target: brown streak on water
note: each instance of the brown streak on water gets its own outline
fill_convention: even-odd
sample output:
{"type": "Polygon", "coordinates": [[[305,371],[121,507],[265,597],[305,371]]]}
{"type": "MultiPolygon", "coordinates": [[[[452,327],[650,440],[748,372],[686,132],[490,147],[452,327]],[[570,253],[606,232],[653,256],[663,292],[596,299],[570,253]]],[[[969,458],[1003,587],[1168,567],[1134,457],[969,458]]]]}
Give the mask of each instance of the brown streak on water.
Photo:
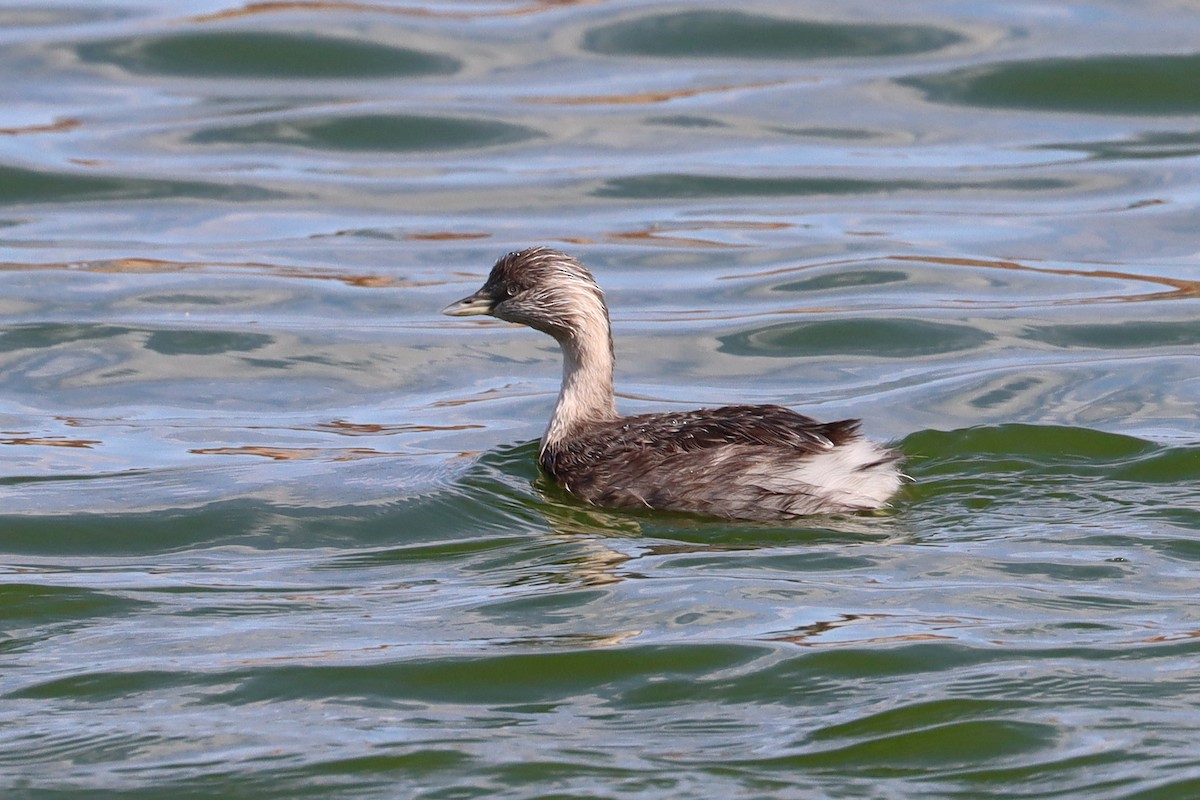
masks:
{"type": "Polygon", "coordinates": [[[17,436],[12,436],[0,439],[0,445],[41,446],[91,449],[95,446],[103,443],[98,440],[74,439],[67,439],[59,437],[17,436]]]}
{"type": "Polygon", "coordinates": [[[1024,303],[1017,305],[968,300],[958,301],[965,304],[995,308],[1021,308],[1036,305],[1059,305],[1156,301],[1166,299],[1186,299],[1200,297],[1200,281],[1196,280],[1102,268],[1092,269],[1037,267],[1010,260],[991,260],[954,257],[903,255],[891,255],[865,259],[841,259],[783,267],[755,272],[720,276],[716,280],[742,280],[775,277],[819,269],[849,265],[863,265],[892,262],[903,262],[1004,270],[1049,275],[1140,282],[1170,287],[1169,291],[1145,293],[1105,295],[1089,298],[1055,299],[1040,303],[1024,303]]]}
{"type": "Polygon", "coordinates": [[[599,0],[540,0],[513,8],[503,8],[492,11],[466,12],[442,11],[422,7],[406,6],[392,6],[348,0],[317,0],[313,2],[304,2],[300,0],[275,0],[273,1],[249,3],[237,9],[231,9],[189,17],[190,21],[204,23],[272,13],[306,12],[334,12],[371,13],[437,19],[471,20],[534,14],[561,7],[593,4],[599,0]]]}
{"type": "Polygon", "coordinates": [[[414,233],[408,233],[403,236],[407,239],[418,241],[450,241],[473,240],[490,238],[492,234],[479,232],[475,233],[444,232],[414,233]]]}
{"type": "Polygon", "coordinates": [[[796,81],[777,80],[680,89],[661,90],[609,95],[561,95],[529,96],[521,99],[529,103],[576,106],[583,105],[641,105],[662,103],[674,100],[683,99],[709,94],[748,90],[771,88],[796,81]]]}
{"type": "Polygon", "coordinates": [[[0,135],[14,136],[19,135],[63,132],[73,130],[81,126],[82,122],[78,119],[69,117],[57,119],[52,123],[48,124],[0,128],[0,135]]]}
{"type": "Polygon", "coordinates": [[[136,257],[89,261],[29,263],[0,262],[0,271],[10,272],[67,270],[104,274],[160,274],[232,269],[263,272],[274,277],[334,281],[358,288],[412,288],[444,285],[445,281],[411,281],[383,275],[367,274],[345,274],[329,270],[255,262],[183,262],[136,257]]]}
{"type": "Polygon", "coordinates": [[[314,430],[349,436],[407,433],[423,433],[449,431],[458,431],[484,428],[486,426],[475,424],[447,425],[388,425],[373,423],[353,423],[339,419],[326,423],[320,423],[311,428],[298,428],[302,430],[314,430]]]}
{"type": "Polygon", "coordinates": [[[262,457],[276,461],[292,461],[306,459],[318,459],[336,462],[358,460],[366,458],[411,455],[406,453],[381,452],[370,448],[339,448],[335,449],[314,447],[295,448],[262,446],[231,446],[229,447],[201,448],[188,450],[189,453],[200,455],[245,455],[262,457]]]}
{"type": "Polygon", "coordinates": [[[1080,269],[1036,267],[1013,261],[923,256],[892,256],[889,260],[940,264],[952,266],[964,266],[1076,277],[1110,279],[1150,283],[1171,287],[1171,291],[1132,295],[1116,295],[1094,298],[1084,302],[1137,301],[1200,297],[1200,281],[1107,269],[1080,269]]]}
{"type": "Polygon", "coordinates": [[[793,227],[790,223],[778,222],[762,222],[727,220],[715,220],[681,224],[671,223],[656,224],[640,230],[625,232],[616,232],[609,234],[609,238],[619,241],[630,241],[678,246],[693,246],[719,248],[744,248],[751,245],[744,243],[725,242],[694,236],[673,236],[664,234],[680,231],[732,230],[741,231],[781,230],[793,227]]]}

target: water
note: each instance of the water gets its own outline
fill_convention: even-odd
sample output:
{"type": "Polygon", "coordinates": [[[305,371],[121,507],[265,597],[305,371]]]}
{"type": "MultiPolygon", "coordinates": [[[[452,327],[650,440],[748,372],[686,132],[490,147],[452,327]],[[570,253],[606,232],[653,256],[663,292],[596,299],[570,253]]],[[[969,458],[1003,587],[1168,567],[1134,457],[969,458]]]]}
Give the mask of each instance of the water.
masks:
{"type": "Polygon", "coordinates": [[[0,468],[0,787],[11,798],[735,797],[1174,798],[1200,794],[1200,580],[1200,299],[1195,210],[1200,199],[1200,13],[1175,2],[819,4],[656,5],[613,0],[594,3],[228,4],[202,2],[5,5],[0,16],[0,468]],[[900,443],[915,483],[885,516],[757,526],[584,508],[537,478],[535,444],[557,389],[558,357],[549,339],[501,324],[440,318],[436,309],[474,289],[499,254],[534,242],[569,249],[596,270],[615,313],[620,404],[628,412],[744,401],[786,402],[823,417],[862,416],[871,435],[900,443]]]}

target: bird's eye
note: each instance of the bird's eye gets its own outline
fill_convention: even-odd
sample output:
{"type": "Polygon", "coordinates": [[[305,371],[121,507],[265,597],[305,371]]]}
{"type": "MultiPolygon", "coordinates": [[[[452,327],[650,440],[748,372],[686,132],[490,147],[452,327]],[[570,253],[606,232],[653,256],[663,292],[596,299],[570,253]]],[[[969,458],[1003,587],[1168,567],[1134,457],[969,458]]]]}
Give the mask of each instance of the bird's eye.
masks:
{"type": "Polygon", "coordinates": [[[510,283],[506,288],[506,293],[508,297],[513,297],[519,292],[518,287],[510,283]]]}

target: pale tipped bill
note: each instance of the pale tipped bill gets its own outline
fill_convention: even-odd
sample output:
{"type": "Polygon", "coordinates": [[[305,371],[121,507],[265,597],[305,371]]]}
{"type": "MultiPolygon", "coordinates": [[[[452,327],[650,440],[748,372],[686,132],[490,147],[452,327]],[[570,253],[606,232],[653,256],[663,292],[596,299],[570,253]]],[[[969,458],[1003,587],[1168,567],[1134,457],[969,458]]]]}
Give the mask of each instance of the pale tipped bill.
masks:
{"type": "Polygon", "coordinates": [[[440,313],[451,316],[462,316],[485,315],[490,314],[495,305],[495,300],[482,290],[448,305],[440,313]]]}

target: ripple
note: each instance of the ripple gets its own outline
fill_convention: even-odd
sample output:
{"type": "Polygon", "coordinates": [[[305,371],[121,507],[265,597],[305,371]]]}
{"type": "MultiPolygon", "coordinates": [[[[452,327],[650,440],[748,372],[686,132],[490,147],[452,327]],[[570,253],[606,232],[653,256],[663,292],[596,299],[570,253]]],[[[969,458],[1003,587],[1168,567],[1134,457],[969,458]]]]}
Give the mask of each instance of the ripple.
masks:
{"type": "Polygon", "coordinates": [[[0,603],[3,607],[6,622],[11,625],[23,625],[53,623],[63,624],[67,619],[74,623],[86,618],[116,616],[134,612],[151,604],[85,588],[50,586],[35,584],[9,583],[0,586],[0,603]]]}
{"type": "Polygon", "coordinates": [[[903,271],[878,269],[880,270],[845,270],[796,281],[779,284],[773,287],[773,291],[788,292],[816,292],[883,285],[907,282],[910,278],[909,274],[903,271]]]}
{"type": "Polygon", "coordinates": [[[252,145],[267,143],[298,147],[347,151],[409,151],[478,148],[514,143],[540,136],[538,132],[528,127],[484,119],[412,115],[374,114],[271,121],[239,126],[211,128],[193,134],[189,139],[196,144],[214,144],[252,145]]]}
{"type": "Polygon", "coordinates": [[[984,466],[989,462],[995,466],[1003,457],[1016,457],[1029,466],[1046,466],[1072,464],[1087,468],[1110,469],[1114,461],[1118,463],[1160,451],[1157,446],[1135,437],[1082,428],[1038,425],[1007,424],[950,431],[922,431],[911,435],[904,440],[904,452],[927,462],[922,470],[938,472],[944,471],[937,465],[945,464],[952,472],[962,473],[964,465],[958,460],[965,458],[984,466]]]}
{"type": "Polygon", "coordinates": [[[1134,160],[1184,159],[1200,155],[1200,132],[1161,132],[1155,131],[1141,134],[1131,139],[1087,142],[1068,142],[1040,145],[1040,149],[1084,151],[1097,160],[1113,161],[1134,160]]]}
{"type": "MultiPolygon", "coordinates": [[[[1005,424],[950,431],[922,431],[906,437],[901,446],[907,457],[906,471],[916,479],[906,492],[909,508],[916,513],[942,504],[941,527],[947,532],[956,526],[952,519],[962,512],[975,516],[986,511],[993,531],[987,535],[978,530],[979,518],[971,524],[980,536],[1011,536],[1028,527],[1035,512],[1039,525],[1061,524],[1094,544],[1086,565],[1080,566],[1075,558],[1057,558],[1055,578],[1061,580],[1078,573],[1094,578],[1108,570],[1100,564],[1114,548],[1143,552],[1145,548],[1175,551],[1180,543],[1178,531],[1187,530],[1200,479],[1200,449],[1194,445],[1167,447],[1134,437],[1085,428],[1039,425],[1005,424]],[[1120,532],[1138,528],[1140,542],[1120,532]]],[[[1135,605],[1118,585],[1106,587],[1106,597],[1119,605],[1135,605]]],[[[1178,556],[1194,562],[1196,555],[1183,549],[1178,556]]],[[[1077,599],[1056,597],[1054,602],[1072,604],[1077,599]]]]}
{"type": "Polygon", "coordinates": [[[1200,111],[1200,84],[1194,78],[1200,71],[1200,54],[1186,55],[1144,55],[1037,59],[1019,62],[1005,62],[961,69],[939,74],[902,79],[898,83],[922,90],[930,100],[937,102],[1001,108],[1019,108],[1102,114],[1171,115],[1194,114],[1200,111]]]}
{"type": "Polygon", "coordinates": [[[20,325],[0,330],[0,352],[9,352],[50,348],[69,343],[111,339],[125,336],[131,333],[132,329],[127,327],[89,323],[44,323],[42,324],[20,325]]]}
{"type": "Polygon", "coordinates": [[[226,31],[207,33],[188,33],[103,40],[78,46],[78,55],[84,62],[116,65],[131,73],[195,77],[308,79],[408,77],[451,74],[459,70],[461,62],[449,56],[348,38],[337,38],[313,34],[226,31]]]}
{"type": "Polygon", "coordinates": [[[58,698],[97,701],[127,696],[132,691],[147,692],[165,688],[179,688],[189,684],[187,674],[160,670],[146,670],[126,672],[91,672],[38,682],[5,695],[10,698],[58,698]]]}
{"type": "Polygon", "coordinates": [[[233,352],[248,352],[257,350],[267,346],[273,342],[273,338],[267,335],[225,331],[201,330],[158,330],[150,333],[146,338],[143,346],[147,349],[162,355],[214,355],[233,352]]]}
{"type": "Polygon", "coordinates": [[[964,40],[958,33],[930,26],[863,24],[804,21],[732,11],[703,10],[650,15],[615,23],[589,31],[584,38],[584,49],[607,55],[637,55],[661,58],[684,58],[809,59],[835,57],[852,58],[901,56],[939,50],[964,40]]]}
{"type": "Polygon", "coordinates": [[[1003,719],[966,720],[855,741],[836,748],[816,750],[751,762],[760,767],[794,769],[864,768],[878,776],[893,775],[896,770],[922,770],[940,766],[958,766],[965,763],[980,764],[1002,764],[1015,757],[1050,748],[1058,738],[1058,729],[1051,724],[1003,719]]]}
{"type": "Polygon", "coordinates": [[[285,197],[282,193],[243,183],[226,183],[148,178],[119,175],[39,170],[0,164],[0,204],[57,203],[167,199],[199,199],[231,202],[264,200],[285,197]]]}
{"type": "MultiPolygon", "coordinates": [[[[1123,464],[1113,472],[1114,479],[1143,484],[1170,484],[1174,483],[1200,485],[1200,445],[1189,447],[1175,447],[1159,451],[1142,458],[1123,464]]],[[[1191,527],[1198,528],[1197,521],[1200,517],[1195,509],[1180,508],[1171,516],[1176,522],[1191,521],[1191,527]]],[[[1159,511],[1169,511],[1160,507],[1159,511]]]]}
{"type": "Polygon", "coordinates": [[[88,8],[82,4],[72,7],[57,8],[49,7],[38,7],[32,5],[21,5],[0,9],[0,30],[10,31],[21,28],[51,28],[60,26],[77,25],[100,22],[113,22],[133,16],[130,11],[123,9],[88,8]]]}
{"type": "Polygon", "coordinates": [[[1024,192],[1056,191],[1075,187],[1076,183],[1069,179],[1052,177],[1024,178],[999,178],[987,181],[963,182],[904,179],[869,179],[834,177],[758,177],[660,173],[609,179],[591,192],[594,196],[632,199],[663,198],[754,197],[841,195],[866,195],[906,191],[924,192],[978,190],[1024,192]]]}
{"type": "Polygon", "coordinates": [[[925,728],[961,721],[979,716],[995,716],[1006,713],[1027,710],[1033,703],[1007,700],[960,698],[908,703],[897,708],[863,715],[851,721],[827,726],[813,733],[811,739],[822,740],[846,737],[873,736],[882,733],[900,733],[906,730],[925,728]]]}
{"type": "Polygon", "coordinates": [[[720,337],[720,351],[737,355],[789,357],[849,355],[883,358],[910,358],[976,349],[991,340],[991,334],[969,326],[902,318],[890,319],[864,319],[782,323],[720,337]]]}
{"type": "MultiPolygon", "coordinates": [[[[209,698],[209,702],[234,705],[286,699],[379,696],[420,701],[475,704],[559,702],[593,692],[607,695],[619,703],[622,692],[639,689],[646,674],[654,674],[660,682],[681,685],[691,684],[693,677],[749,664],[766,652],[763,647],[732,644],[670,646],[659,645],[504,654],[477,657],[409,659],[356,666],[286,666],[225,675],[225,681],[235,687],[209,698]]],[[[73,691],[77,682],[88,679],[76,677],[25,690],[49,692],[73,691]]]]}
{"type": "Polygon", "coordinates": [[[1145,350],[1156,348],[1200,345],[1200,326],[1194,321],[1163,321],[1136,320],[1122,322],[1065,324],[1034,326],[1027,329],[1025,336],[1030,339],[1063,348],[1091,348],[1118,350],[1132,349],[1145,350]]]}

